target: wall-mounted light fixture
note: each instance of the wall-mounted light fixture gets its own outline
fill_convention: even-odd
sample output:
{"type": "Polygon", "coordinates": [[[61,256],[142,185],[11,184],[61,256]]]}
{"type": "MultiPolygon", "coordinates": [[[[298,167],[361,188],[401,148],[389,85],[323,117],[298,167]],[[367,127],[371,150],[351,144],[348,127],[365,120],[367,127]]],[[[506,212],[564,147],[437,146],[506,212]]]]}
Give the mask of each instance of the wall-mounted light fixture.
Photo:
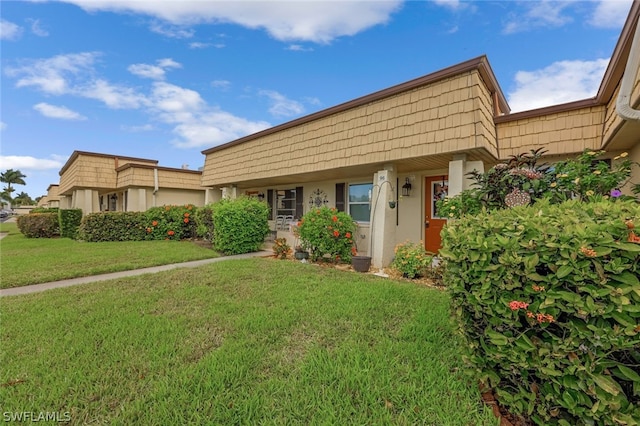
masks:
{"type": "Polygon", "coordinates": [[[116,193],[112,194],[110,198],[112,201],[116,201],[118,198],[116,194],[114,194],[116,193]]]}
{"type": "Polygon", "coordinates": [[[407,176],[407,178],[405,178],[405,183],[402,187],[402,196],[407,197],[409,197],[411,192],[412,186],[410,182],[410,180],[407,176]]]}
{"type": "Polygon", "coordinates": [[[260,191],[257,195],[257,196],[259,200],[259,201],[263,201],[265,197],[265,194],[261,192],[260,191]]]}

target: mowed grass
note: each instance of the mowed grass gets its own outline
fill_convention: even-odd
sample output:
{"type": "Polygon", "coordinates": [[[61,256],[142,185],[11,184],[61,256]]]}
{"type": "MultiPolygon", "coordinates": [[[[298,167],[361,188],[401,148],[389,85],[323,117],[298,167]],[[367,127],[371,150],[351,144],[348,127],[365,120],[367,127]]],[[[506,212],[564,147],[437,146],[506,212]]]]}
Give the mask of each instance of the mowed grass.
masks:
{"type": "Polygon", "coordinates": [[[198,267],[1,299],[0,396],[3,412],[69,412],[72,424],[134,424],[157,425],[179,424],[432,425],[498,425],[489,408],[482,406],[475,379],[466,377],[460,355],[465,351],[452,329],[446,292],[371,276],[289,261],[261,258],[229,261],[198,267]]]}
{"type": "Polygon", "coordinates": [[[86,276],[203,259],[217,257],[217,253],[211,249],[203,247],[187,241],[156,241],[87,243],[64,238],[42,239],[24,237],[17,229],[15,223],[3,223],[0,228],[0,232],[10,232],[0,242],[0,288],[8,288],[86,276]]]}

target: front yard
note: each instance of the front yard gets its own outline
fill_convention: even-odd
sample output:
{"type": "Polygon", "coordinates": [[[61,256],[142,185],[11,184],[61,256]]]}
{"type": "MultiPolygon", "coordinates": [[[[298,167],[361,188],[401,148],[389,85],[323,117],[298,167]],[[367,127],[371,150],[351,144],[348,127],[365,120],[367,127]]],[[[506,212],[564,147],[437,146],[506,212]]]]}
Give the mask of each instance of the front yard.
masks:
{"type": "Polygon", "coordinates": [[[96,423],[133,424],[389,424],[462,425],[497,425],[497,421],[480,400],[476,381],[465,376],[461,356],[465,349],[451,330],[448,295],[441,291],[366,275],[293,262],[259,259],[231,260],[201,267],[55,290],[1,300],[0,398],[3,412],[67,412],[73,424],[96,423]]]}

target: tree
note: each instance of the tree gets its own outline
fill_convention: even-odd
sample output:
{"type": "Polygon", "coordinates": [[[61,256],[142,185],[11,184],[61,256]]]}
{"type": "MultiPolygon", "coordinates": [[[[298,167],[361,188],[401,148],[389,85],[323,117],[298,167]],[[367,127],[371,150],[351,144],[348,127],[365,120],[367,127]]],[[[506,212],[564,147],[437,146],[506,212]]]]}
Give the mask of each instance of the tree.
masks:
{"type": "Polygon", "coordinates": [[[0,174],[0,182],[3,182],[7,184],[6,188],[3,189],[8,195],[10,199],[11,193],[15,191],[15,188],[12,187],[12,185],[26,185],[24,180],[27,176],[18,170],[9,169],[4,172],[0,174]]]}
{"type": "Polygon", "coordinates": [[[14,200],[13,200],[17,207],[18,206],[27,205],[31,205],[35,204],[33,199],[26,193],[22,192],[16,196],[14,200]]]}

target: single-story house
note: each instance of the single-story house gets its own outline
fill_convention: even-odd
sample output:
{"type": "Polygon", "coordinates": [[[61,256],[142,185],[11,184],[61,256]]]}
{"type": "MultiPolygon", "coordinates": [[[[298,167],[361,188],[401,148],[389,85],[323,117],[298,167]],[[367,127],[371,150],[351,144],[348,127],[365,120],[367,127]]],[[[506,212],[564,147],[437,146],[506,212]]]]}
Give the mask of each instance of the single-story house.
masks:
{"type": "Polygon", "coordinates": [[[197,206],[204,206],[205,192],[201,185],[201,171],[163,167],[159,166],[157,160],[145,159],[115,155],[78,151],[74,151],[60,171],[59,195],[61,208],[81,208],[84,214],[103,211],[144,211],[153,206],[191,204],[197,206]]]}
{"type": "Polygon", "coordinates": [[[48,208],[60,208],[59,184],[50,184],[47,190],[47,194],[38,200],[37,207],[48,208]]]}
{"type": "MultiPolygon", "coordinates": [[[[292,216],[297,219],[314,207],[324,205],[348,212],[359,224],[357,247],[359,252],[369,254],[375,267],[387,266],[393,257],[395,245],[406,240],[423,241],[428,250],[435,251],[441,246],[439,234],[445,220],[437,215],[435,200],[446,195],[455,195],[471,185],[465,174],[473,170],[484,171],[503,159],[541,147],[547,150],[548,162],[574,156],[586,149],[605,149],[612,157],[626,150],[634,161],[640,161],[640,76],[640,47],[638,21],[640,2],[634,1],[598,92],[593,98],[512,114],[487,58],[482,56],[203,151],[206,157],[202,177],[208,203],[225,196],[233,197],[244,194],[266,198],[272,210],[272,219],[292,216]]],[[[635,182],[640,180],[636,169],[635,182]]]]}

